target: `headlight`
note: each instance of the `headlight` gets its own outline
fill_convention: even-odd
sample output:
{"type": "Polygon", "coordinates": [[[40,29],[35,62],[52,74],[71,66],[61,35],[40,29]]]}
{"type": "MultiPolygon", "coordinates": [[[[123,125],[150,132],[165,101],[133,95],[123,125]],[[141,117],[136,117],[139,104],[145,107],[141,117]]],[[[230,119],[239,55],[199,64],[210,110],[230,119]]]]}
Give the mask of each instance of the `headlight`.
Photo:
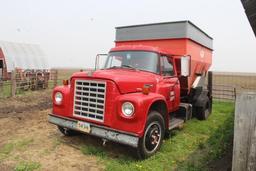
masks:
{"type": "Polygon", "coordinates": [[[133,115],[134,111],[134,107],[132,103],[128,102],[124,102],[126,103],[123,103],[122,108],[122,112],[125,116],[129,117],[133,115]]]}
{"type": "Polygon", "coordinates": [[[56,92],[58,93],[55,93],[54,99],[56,104],[60,105],[62,103],[63,97],[62,93],[60,92],[56,92]]]}

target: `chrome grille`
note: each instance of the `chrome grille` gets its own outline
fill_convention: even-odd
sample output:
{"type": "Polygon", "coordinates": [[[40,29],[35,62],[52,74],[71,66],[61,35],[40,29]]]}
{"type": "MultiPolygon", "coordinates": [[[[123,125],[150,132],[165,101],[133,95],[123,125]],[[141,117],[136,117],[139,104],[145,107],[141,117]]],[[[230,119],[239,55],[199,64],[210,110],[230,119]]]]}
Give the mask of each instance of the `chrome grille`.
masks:
{"type": "Polygon", "coordinates": [[[104,118],[105,101],[106,89],[106,82],[101,81],[83,80],[76,80],[75,82],[74,103],[74,108],[73,115],[79,117],[103,122],[104,118]]]}

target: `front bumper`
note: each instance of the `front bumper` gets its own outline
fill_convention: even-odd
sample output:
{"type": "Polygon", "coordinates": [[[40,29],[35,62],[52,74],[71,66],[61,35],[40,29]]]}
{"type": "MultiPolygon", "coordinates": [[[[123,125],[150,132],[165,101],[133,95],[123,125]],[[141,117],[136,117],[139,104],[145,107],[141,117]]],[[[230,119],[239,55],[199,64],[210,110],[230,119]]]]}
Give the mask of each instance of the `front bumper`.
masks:
{"type": "Polygon", "coordinates": [[[116,130],[102,126],[96,125],[97,124],[88,123],[90,126],[90,132],[84,132],[80,130],[77,128],[77,124],[78,120],[73,119],[65,117],[59,116],[53,114],[49,114],[48,117],[48,121],[53,124],[70,129],[77,131],[78,131],[91,135],[102,138],[108,140],[131,146],[136,148],[138,145],[139,137],[133,134],[128,133],[121,131],[116,130]]]}

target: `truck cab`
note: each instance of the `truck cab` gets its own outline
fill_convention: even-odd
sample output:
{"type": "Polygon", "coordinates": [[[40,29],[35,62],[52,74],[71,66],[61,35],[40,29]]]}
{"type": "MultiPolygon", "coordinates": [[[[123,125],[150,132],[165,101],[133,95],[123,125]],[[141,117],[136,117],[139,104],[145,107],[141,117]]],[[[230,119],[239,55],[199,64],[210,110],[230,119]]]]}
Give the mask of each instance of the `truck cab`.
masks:
{"type": "Polygon", "coordinates": [[[106,57],[105,63],[101,69],[98,64],[101,57],[97,56],[95,69],[94,71],[74,73],[69,81],[65,80],[63,86],[56,86],[53,92],[53,109],[48,119],[48,121],[58,126],[59,130],[65,135],[71,135],[80,132],[96,136],[102,138],[104,143],[107,141],[114,141],[134,147],[137,151],[139,158],[146,158],[151,156],[158,151],[161,146],[164,136],[172,129],[179,127],[186,121],[192,117],[192,113],[202,119],[207,119],[211,111],[211,93],[206,89],[202,83],[211,64],[211,48],[207,45],[208,41],[196,42],[190,37],[184,35],[179,38],[173,38],[169,35],[177,34],[177,30],[172,33],[174,27],[190,27],[195,28],[199,35],[204,35],[204,38],[208,36],[188,21],[181,22],[161,23],[155,24],[121,27],[117,27],[116,46],[110,50],[106,57]],[[162,33],[168,29],[168,36],[163,37],[158,33],[162,33]],[[142,36],[143,30],[148,31],[142,36]]]}
{"type": "Polygon", "coordinates": [[[169,113],[178,109],[180,102],[180,85],[174,60],[171,56],[158,48],[153,48],[149,46],[128,46],[115,47],[109,52],[106,63],[104,69],[103,69],[105,74],[106,70],[113,70],[110,72],[115,72],[119,78],[123,74],[126,83],[119,86],[127,93],[132,93],[142,91],[142,89],[147,89],[152,93],[156,93],[163,96],[166,101],[167,108],[169,113]],[[124,72],[124,74],[120,73],[124,72]]]}

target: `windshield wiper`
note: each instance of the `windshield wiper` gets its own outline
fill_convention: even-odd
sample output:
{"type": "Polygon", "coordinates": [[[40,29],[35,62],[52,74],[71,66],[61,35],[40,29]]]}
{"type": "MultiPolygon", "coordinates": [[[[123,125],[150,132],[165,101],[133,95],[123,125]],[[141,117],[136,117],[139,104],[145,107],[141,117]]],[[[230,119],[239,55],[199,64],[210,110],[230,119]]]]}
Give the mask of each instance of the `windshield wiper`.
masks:
{"type": "Polygon", "coordinates": [[[122,65],[120,66],[114,66],[107,68],[104,69],[113,69],[126,68],[137,70],[139,69],[132,67],[134,66],[128,65],[122,65]]]}
{"type": "Polygon", "coordinates": [[[132,68],[130,69],[138,70],[136,68],[130,65],[121,65],[121,67],[132,68]]]}
{"type": "Polygon", "coordinates": [[[122,67],[116,66],[111,66],[113,67],[105,68],[106,69],[111,69],[120,68],[122,67]]]}

